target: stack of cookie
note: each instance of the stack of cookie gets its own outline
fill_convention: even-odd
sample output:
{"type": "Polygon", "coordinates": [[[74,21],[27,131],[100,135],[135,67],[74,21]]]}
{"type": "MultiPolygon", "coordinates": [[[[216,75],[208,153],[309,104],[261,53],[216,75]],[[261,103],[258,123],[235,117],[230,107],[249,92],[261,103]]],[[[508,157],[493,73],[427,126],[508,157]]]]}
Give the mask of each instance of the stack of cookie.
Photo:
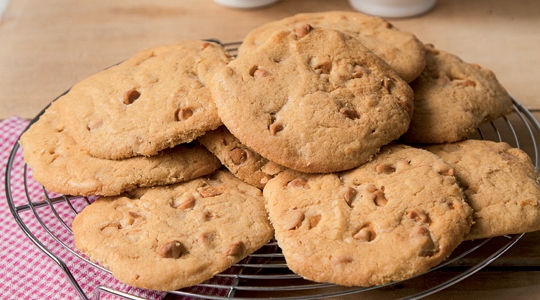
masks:
{"type": "Polygon", "coordinates": [[[129,285],[156,290],[171,290],[201,283],[253,252],[275,237],[291,270],[309,280],[352,286],[374,286],[422,274],[445,259],[464,240],[540,230],[540,189],[535,168],[526,153],[503,143],[466,139],[479,125],[513,112],[512,100],[491,71],[462,61],[456,56],[420,42],[412,33],[401,31],[383,19],[350,12],[327,12],[297,15],[263,25],[248,34],[233,60],[221,46],[211,42],[191,41],[145,50],[124,62],[85,79],[52,104],[20,139],[26,160],[36,178],[47,190],[65,194],[102,196],[76,216],[72,226],[77,249],[112,270],[114,276],[129,285]]]}

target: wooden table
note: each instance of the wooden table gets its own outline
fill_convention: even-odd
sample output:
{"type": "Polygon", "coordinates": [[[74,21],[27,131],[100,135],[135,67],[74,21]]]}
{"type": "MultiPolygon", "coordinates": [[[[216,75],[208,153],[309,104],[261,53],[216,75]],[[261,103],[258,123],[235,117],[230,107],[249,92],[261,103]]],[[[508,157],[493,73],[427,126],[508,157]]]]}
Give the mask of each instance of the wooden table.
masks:
{"type": "MultiPolygon", "coordinates": [[[[240,41],[255,26],[296,13],[333,10],[352,10],[346,0],[282,0],[277,4],[266,8],[253,10],[239,10],[223,8],[217,5],[211,0],[124,0],[116,1],[98,0],[77,2],[62,0],[10,0],[0,23],[0,120],[14,115],[30,118],[34,116],[49,102],[72,85],[85,77],[126,58],[143,48],[170,43],[183,39],[217,38],[224,42],[240,41]]],[[[527,0],[440,0],[432,12],[416,18],[391,20],[398,28],[414,32],[423,42],[435,44],[439,48],[455,53],[468,62],[474,62],[493,70],[511,94],[529,108],[540,108],[540,31],[540,2],[527,0]]]]}
{"type": "MultiPolygon", "coordinates": [[[[336,10],[352,10],[346,0],[283,0],[272,6],[251,10],[240,10],[224,8],[209,0],[126,0],[110,1],[104,0],[84,1],[50,0],[8,0],[8,5],[0,20],[0,120],[16,115],[31,119],[53,99],[78,81],[126,58],[144,48],[189,39],[217,38],[224,42],[240,41],[253,28],[264,23],[297,13],[336,10]]],[[[510,93],[524,105],[536,113],[540,108],[540,1],[514,0],[440,0],[433,11],[419,17],[390,20],[399,29],[414,32],[422,42],[435,44],[439,48],[456,54],[466,61],[473,62],[493,70],[510,93]]],[[[540,232],[526,235],[509,251],[484,270],[461,282],[427,298],[429,299],[525,299],[540,298],[540,232]]],[[[395,294],[374,294],[368,299],[382,299],[391,295],[399,297],[402,291],[418,289],[418,286],[403,285],[395,294]]],[[[343,299],[356,299],[355,295],[343,299]]]]}

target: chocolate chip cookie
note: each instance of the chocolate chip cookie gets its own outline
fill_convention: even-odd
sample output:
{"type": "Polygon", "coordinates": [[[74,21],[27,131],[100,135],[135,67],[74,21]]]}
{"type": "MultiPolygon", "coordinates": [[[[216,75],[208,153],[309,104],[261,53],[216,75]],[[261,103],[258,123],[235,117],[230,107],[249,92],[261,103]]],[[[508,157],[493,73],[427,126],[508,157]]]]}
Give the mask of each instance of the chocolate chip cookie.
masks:
{"type": "Polygon", "coordinates": [[[464,190],[467,201],[474,210],[474,224],[465,239],[478,239],[540,230],[540,186],[538,182],[538,176],[529,156],[523,151],[504,142],[498,142],[483,140],[466,140],[461,142],[428,146],[426,149],[438,155],[446,162],[452,166],[459,183],[464,190]]]}
{"type": "Polygon", "coordinates": [[[441,159],[428,151],[400,145],[386,146],[374,160],[355,169],[341,173],[327,174],[310,174],[288,171],[282,172],[268,182],[264,189],[270,219],[275,229],[275,237],[291,270],[305,278],[318,282],[327,282],[347,286],[373,286],[409,278],[422,273],[441,262],[460,244],[471,225],[471,209],[464,200],[462,192],[453,175],[453,169],[441,159]]]}
{"type": "Polygon", "coordinates": [[[266,41],[277,31],[287,29],[293,29],[303,24],[308,23],[315,27],[320,27],[338,30],[350,34],[359,39],[361,43],[391,66],[405,81],[410,82],[416,78],[422,71],[426,64],[424,59],[425,51],[423,45],[414,34],[399,29],[389,22],[379,17],[369,16],[361,13],[341,11],[333,11],[331,12],[303,13],[265,24],[249,32],[239,49],[239,56],[252,52],[266,41]]]}
{"type": "Polygon", "coordinates": [[[411,85],[415,93],[414,105],[415,109],[410,128],[403,137],[403,142],[421,144],[454,142],[462,140],[472,134],[479,125],[496,119],[509,114],[513,111],[513,103],[507,92],[497,79],[493,72],[476,64],[469,64],[453,54],[435,48],[431,45],[426,45],[428,50],[426,55],[427,65],[422,73],[411,85]]]}
{"type": "Polygon", "coordinates": [[[305,24],[300,29],[280,31],[254,51],[243,55],[230,63],[216,74],[211,86],[220,117],[227,128],[240,142],[269,160],[295,170],[312,173],[340,171],[353,168],[370,160],[382,146],[401,136],[408,128],[413,109],[413,94],[411,88],[389,66],[363,46],[359,40],[348,34],[331,29],[317,28],[305,24]]]}
{"type": "Polygon", "coordinates": [[[60,111],[65,125],[76,142],[93,156],[108,159],[118,159],[142,155],[149,156],[181,143],[189,142],[208,131],[219,127],[221,123],[207,85],[216,71],[228,63],[230,59],[221,45],[210,42],[193,40],[180,42],[173,45],[157,47],[141,51],[126,61],[89,77],[74,85],[68,93],[56,101],[62,104],[60,111]]]}
{"type": "Polygon", "coordinates": [[[270,161],[269,161],[251,149],[242,144],[228,131],[226,127],[222,126],[215,130],[208,132],[197,140],[202,144],[219,159],[224,166],[234,175],[245,182],[262,189],[268,181],[285,168],[270,161]]]}
{"type": "Polygon", "coordinates": [[[200,283],[223,271],[265,244],[273,237],[273,230],[268,220],[264,205],[264,199],[260,190],[244,183],[226,171],[218,171],[211,176],[173,185],[134,190],[122,196],[99,198],[77,215],[72,224],[76,247],[83,253],[111,270],[113,275],[122,282],[137,287],[156,290],[174,290],[200,283]]]}
{"type": "Polygon", "coordinates": [[[58,193],[73,195],[98,195],[113,196],[138,187],[170,184],[197,178],[211,173],[221,166],[219,160],[198,143],[186,144],[179,145],[171,149],[166,149],[151,157],[136,157],[118,160],[110,160],[93,157],[80,147],[68,133],[59,116],[59,103],[53,103],[39,119],[20,137],[20,143],[23,149],[25,162],[30,166],[34,179],[44,186],[47,190],[58,193]]]}

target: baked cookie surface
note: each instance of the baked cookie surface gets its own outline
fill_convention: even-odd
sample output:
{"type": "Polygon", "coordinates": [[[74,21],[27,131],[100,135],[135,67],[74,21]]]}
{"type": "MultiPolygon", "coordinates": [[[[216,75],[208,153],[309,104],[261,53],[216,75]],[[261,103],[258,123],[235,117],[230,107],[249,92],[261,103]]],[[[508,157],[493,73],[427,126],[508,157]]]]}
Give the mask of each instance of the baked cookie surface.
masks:
{"type": "Polygon", "coordinates": [[[202,41],[184,41],[173,45],[156,47],[141,51],[126,61],[89,77],[74,85],[71,90],[57,101],[62,103],[61,115],[72,136],[80,146],[94,156],[109,159],[120,159],[139,155],[148,156],[181,143],[190,142],[207,131],[217,128],[221,123],[207,85],[216,70],[228,63],[230,59],[223,48],[218,44],[202,41]]]}
{"type": "Polygon", "coordinates": [[[345,32],[359,39],[362,44],[387,63],[407,82],[414,80],[422,71],[425,66],[424,51],[423,45],[414,34],[400,30],[384,19],[353,12],[336,11],[332,12],[308,13],[299,14],[279,20],[267,23],[249,32],[239,49],[239,56],[251,52],[266,41],[278,30],[292,29],[301,24],[307,23],[313,26],[333,29],[345,32]]]}
{"type": "Polygon", "coordinates": [[[20,143],[23,149],[25,162],[29,165],[33,172],[33,177],[48,190],[63,194],[74,195],[98,195],[113,196],[138,187],[159,185],[175,183],[196,178],[213,172],[221,166],[217,158],[200,145],[196,143],[179,145],[171,149],[167,149],[151,157],[136,157],[119,160],[108,160],[93,157],[83,150],[79,146],[68,133],[59,117],[57,102],[53,103],[39,119],[21,136],[20,143]]]}
{"type": "Polygon", "coordinates": [[[271,161],[283,166],[304,172],[333,172],[353,168],[369,160],[384,145],[397,138],[407,130],[412,112],[413,91],[390,67],[374,55],[355,38],[339,31],[312,27],[306,24],[302,29],[294,31],[281,31],[255,50],[236,59],[216,74],[211,86],[220,117],[227,128],[239,141],[271,161]]]}
{"type": "Polygon", "coordinates": [[[175,185],[135,190],[123,196],[99,198],[77,215],[72,224],[76,247],[87,256],[109,268],[117,279],[132,286],[156,290],[173,290],[203,282],[229,267],[265,244],[272,238],[273,230],[268,220],[261,191],[242,182],[226,171],[218,171],[211,176],[175,185]]]}
{"type": "Polygon", "coordinates": [[[444,260],[461,242],[471,226],[471,209],[463,199],[463,194],[452,175],[452,169],[438,157],[426,151],[401,145],[385,146],[374,160],[353,170],[334,174],[303,174],[298,172],[284,171],[268,182],[263,191],[266,200],[270,219],[275,229],[275,237],[291,270],[307,279],[319,282],[327,282],[347,286],[374,286],[404,279],[423,273],[444,260]]]}
{"type": "Polygon", "coordinates": [[[410,84],[415,93],[414,105],[415,109],[408,132],[403,137],[403,142],[421,144],[455,142],[464,139],[475,131],[479,125],[511,113],[513,109],[512,100],[504,88],[498,81],[494,73],[475,64],[466,63],[454,54],[439,50],[428,44],[426,57],[427,65],[422,74],[410,84]]]}
{"type": "Polygon", "coordinates": [[[238,139],[229,132],[226,127],[222,126],[217,129],[209,132],[197,139],[203,145],[220,160],[223,165],[235,176],[247,183],[262,189],[267,182],[285,168],[265,159],[251,149],[240,143],[238,139]]]}
{"type": "Polygon", "coordinates": [[[504,142],[496,142],[484,140],[466,140],[455,143],[428,146],[426,149],[436,154],[455,169],[455,175],[463,189],[467,201],[474,211],[473,219],[475,223],[465,238],[469,240],[512,234],[516,234],[540,230],[540,186],[538,182],[538,176],[529,156],[523,151],[504,142]]]}

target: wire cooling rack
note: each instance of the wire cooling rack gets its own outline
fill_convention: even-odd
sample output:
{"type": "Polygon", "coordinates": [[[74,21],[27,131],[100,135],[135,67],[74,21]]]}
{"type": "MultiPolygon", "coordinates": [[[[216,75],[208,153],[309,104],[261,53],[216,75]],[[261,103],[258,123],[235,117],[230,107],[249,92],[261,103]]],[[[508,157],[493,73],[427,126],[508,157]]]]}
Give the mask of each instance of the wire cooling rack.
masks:
{"type": "MultiPolygon", "coordinates": [[[[213,280],[200,284],[193,288],[168,292],[167,299],[187,297],[210,299],[316,299],[364,293],[366,297],[374,293],[385,293],[393,298],[414,299],[425,297],[448,287],[470,276],[491,263],[516,243],[524,234],[519,234],[474,241],[463,242],[448,259],[425,274],[400,282],[394,282],[386,285],[367,288],[351,288],[307,281],[296,275],[289,270],[279,247],[274,240],[224,272],[215,276],[213,280]],[[202,292],[212,290],[212,295],[202,292]],[[404,285],[413,288],[403,289],[404,285]]],[[[73,288],[81,299],[99,299],[106,295],[127,299],[144,299],[139,297],[102,284],[96,285],[90,293],[84,291],[65,261],[65,253],[61,256],[44,243],[44,237],[35,235],[35,230],[22,215],[31,214],[37,220],[41,230],[45,230],[48,239],[59,245],[69,257],[80,261],[104,272],[110,272],[101,266],[89,260],[74,247],[71,223],[75,215],[92,202],[92,198],[53,194],[43,189],[43,194],[37,195],[28,191],[28,187],[32,180],[31,172],[25,164],[14,164],[15,157],[21,150],[18,144],[15,144],[8,159],[5,177],[5,186],[7,201],[16,222],[31,241],[61,268],[73,288]],[[24,183],[22,187],[12,183],[11,179],[14,173],[24,173],[24,183]],[[43,221],[43,215],[53,215],[53,222],[43,221]],[[67,206],[70,213],[58,212],[60,206],[67,206]]],[[[477,129],[472,138],[506,142],[527,152],[538,170],[539,160],[539,151],[537,143],[540,139],[540,124],[529,111],[513,98],[514,112],[508,116],[483,125],[477,129]]],[[[232,43],[223,45],[234,54],[239,43],[232,43]]],[[[34,124],[45,109],[29,123],[34,124]]]]}

